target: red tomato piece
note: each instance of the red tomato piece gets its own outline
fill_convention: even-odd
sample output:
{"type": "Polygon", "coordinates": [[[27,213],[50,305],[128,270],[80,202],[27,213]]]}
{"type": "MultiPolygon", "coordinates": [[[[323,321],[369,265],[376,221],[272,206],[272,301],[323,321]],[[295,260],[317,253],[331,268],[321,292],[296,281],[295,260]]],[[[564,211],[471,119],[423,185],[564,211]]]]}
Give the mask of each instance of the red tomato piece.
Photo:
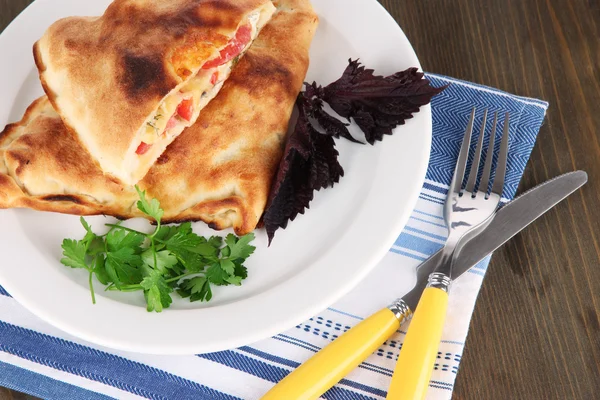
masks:
{"type": "Polygon", "coordinates": [[[235,37],[231,40],[225,48],[221,50],[219,56],[205,63],[202,68],[205,69],[213,68],[219,66],[228,62],[240,54],[241,52],[251,40],[252,26],[248,24],[240,27],[236,33],[235,37]]]}
{"type": "Polygon", "coordinates": [[[177,120],[176,115],[173,115],[169,120],[166,127],[166,130],[168,130],[176,126],[177,124],[177,120]]]}
{"type": "Polygon", "coordinates": [[[211,77],[210,79],[210,83],[213,85],[215,85],[217,83],[219,75],[219,72],[217,71],[215,71],[211,77]]]}
{"type": "Polygon", "coordinates": [[[153,145],[149,144],[142,142],[138,147],[136,151],[136,154],[141,155],[145,154],[152,146],[153,145]]]}
{"type": "Polygon", "coordinates": [[[191,121],[193,114],[193,98],[188,98],[190,99],[184,99],[180,104],[177,109],[177,113],[179,116],[187,121],[191,121]]]}

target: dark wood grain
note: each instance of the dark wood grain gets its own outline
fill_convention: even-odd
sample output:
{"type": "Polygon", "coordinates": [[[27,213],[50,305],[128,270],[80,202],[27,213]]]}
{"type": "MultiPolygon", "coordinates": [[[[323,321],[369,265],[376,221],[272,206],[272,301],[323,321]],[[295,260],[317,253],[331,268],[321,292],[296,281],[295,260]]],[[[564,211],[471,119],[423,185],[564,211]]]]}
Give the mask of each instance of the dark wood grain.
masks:
{"type": "MultiPolygon", "coordinates": [[[[559,174],[577,169],[587,170],[590,178],[589,184],[516,237],[495,254],[478,300],[454,394],[455,399],[592,399],[600,397],[600,197],[600,3],[596,0],[381,0],[383,4],[396,19],[413,44],[425,70],[492,86],[516,94],[544,99],[550,102],[550,108],[519,190],[524,190],[559,174]]],[[[0,0],[0,31],[31,1],[27,0],[0,0]]],[[[0,391],[0,399],[25,399],[12,391],[0,391]]]]}
{"type": "Polygon", "coordinates": [[[29,395],[12,390],[1,387],[0,388],[0,399],[3,400],[35,400],[36,398],[29,395]]]}
{"type": "Polygon", "coordinates": [[[516,94],[544,99],[550,102],[548,114],[522,181],[521,191],[559,174],[577,169],[587,170],[590,180],[589,184],[516,237],[495,254],[478,300],[456,385],[454,398],[460,399],[600,399],[600,235],[598,228],[600,213],[600,4],[596,1],[572,0],[458,0],[452,1],[428,0],[414,1],[383,0],[383,4],[394,16],[413,44],[425,70],[493,86],[516,94]]]}

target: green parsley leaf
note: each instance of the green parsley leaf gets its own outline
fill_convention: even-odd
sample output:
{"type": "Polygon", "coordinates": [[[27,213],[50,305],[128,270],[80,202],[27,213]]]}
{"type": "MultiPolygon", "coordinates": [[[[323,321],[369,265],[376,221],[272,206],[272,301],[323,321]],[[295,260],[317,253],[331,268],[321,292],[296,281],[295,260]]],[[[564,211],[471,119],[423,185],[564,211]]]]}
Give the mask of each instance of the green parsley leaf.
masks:
{"type": "Polygon", "coordinates": [[[241,286],[241,284],[242,278],[238,276],[229,276],[226,281],[230,284],[237,286],[241,286]]]}
{"type": "Polygon", "coordinates": [[[91,227],[84,218],[85,217],[80,217],[80,222],[86,231],[86,234],[83,239],[84,242],[89,242],[96,237],[97,237],[93,231],[92,231],[91,227]]]}
{"type": "Polygon", "coordinates": [[[226,285],[228,284],[227,279],[229,278],[229,274],[222,269],[219,263],[215,263],[208,268],[206,272],[206,276],[210,283],[220,286],[226,285]]]}
{"type": "Polygon", "coordinates": [[[142,260],[140,256],[135,254],[133,248],[122,248],[115,252],[108,252],[105,267],[107,274],[119,289],[121,284],[133,284],[140,283],[141,279],[141,272],[139,268],[142,264],[142,260]]]}
{"type": "Polygon", "coordinates": [[[209,240],[208,239],[208,244],[217,249],[218,249],[222,246],[223,242],[223,238],[220,236],[211,236],[209,240]]]}
{"type": "Polygon", "coordinates": [[[184,250],[191,251],[204,242],[203,238],[191,231],[182,230],[178,230],[175,234],[164,242],[167,248],[173,251],[184,250]]]}
{"type": "Polygon", "coordinates": [[[126,248],[132,249],[134,253],[139,254],[141,250],[140,246],[144,241],[146,237],[142,234],[124,230],[120,229],[115,229],[109,233],[106,237],[106,243],[109,251],[114,252],[126,248]]]}
{"type": "Polygon", "coordinates": [[[105,259],[104,255],[98,255],[95,259],[93,270],[94,273],[99,282],[107,286],[111,281],[105,267],[105,259]]]}
{"type": "Polygon", "coordinates": [[[209,281],[204,276],[201,276],[185,280],[180,283],[179,287],[178,292],[184,299],[189,297],[191,302],[198,301],[210,301],[212,297],[212,293],[209,281]]]}
{"type": "Polygon", "coordinates": [[[241,278],[242,280],[247,278],[248,275],[246,267],[240,264],[236,264],[235,268],[234,275],[241,278]]]}
{"type": "Polygon", "coordinates": [[[191,222],[187,221],[189,222],[185,222],[174,228],[178,231],[176,232],[191,233],[193,232],[193,231],[191,222]]]}
{"type": "Polygon", "coordinates": [[[149,201],[146,199],[146,192],[140,190],[137,184],[135,187],[140,199],[137,203],[137,206],[140,211],[156,220],[159,225],[164,212],[160,207],[159,200],[153,199],[149,201]]]}
{"type": "Polygon", "coordinates": [[[206,240],[194,233],[191,229],[191,225],[183,224],[171,237],[164,241],[165,248],[177,257],[177,258],[189,272],[201,272],[207,263],[204,261],[203,254],[210,254],[216,257],[216,250],[205,249],[206,240]]]}
{"type": "Polygon", "coordinates": [[[185,274],[186,270],[185,266],[178,261],[178,262],[167,270],[165,272],[165,276],[168,278],[175,278],[177,277],[185,274]]]}
{"type": "Polygon", "coordinates": [[[138,267],[142,265],[142,261],[141,256],[135,253],[133,248],[123,248],[116,251],[109,251],[107,254],[108,258],[112,258],[120,262],[129,264],[133,267],[138,267]]]}
{"type": "Polygon", "coordinates": [[[140,284],[144,290],[144,294],[147,302],[147,309],[150,313],[152,311],[161,312],[164,308],[168,308],[172,302],[170,294],[173,290],[168,284],[159,271],[153,270],[150,275],[144,278],[140,284]]]}
{"type": "Polygon", "coordinates": [[[209,243],[200,243],[194,247],[187,250],[191,252],[202,256],[212,258],[217,256],[219,249],[214,247],[209,243]]]}
{"type": "Polygon", "coordinates": [[[168,248],[176,252],[184,250],[207,257],[212,257],[217,255],[221,242],[213,237],[212,237],[210,242],[193,232],[191,227],[191,223],[187,222],[174,229],[167,230],[161,228],[155,237],[168,248]]]}
{"type": "Polygon", "coordinates": [[[82,240],[78,241],[71,239],[64,239],[62,244],[63,252],[63,258],[61,259],[61,263],[69,267],[73,268],[77,268],[90,269],[86,262],[86,253],[87,247],[86,243],[82,240]]]}
{"type": "Polygon", "coordinates": [[[88,246],[87,253],[90,256],[94,257],[101,253],[105,252],[105,243],[103,239],[103,238],[96,236],[96,237],[92,239],[88,246]]]}
{"type": "Polygon", "coordinates": [[[172,253],[176,255],[178,260],[189,272],[194,273],[202,272],[206,264],[201,256],[193,253],[186,250],[168,248],[172,253]]]}
{"type": "Polygon", "coordinates": [[[105,249],[104,242],[102,238],[97,235],[92,231],[91,227],[83,217],[80,217],[80,222],[86,231],[86,233],[82,241],[86,244],[87,248],[86,254],[93,257],[96,255],[104,251],[105,249]]]}
{"type": "Polygon", "coordinates": [[[252,232],[238,239],[234,234],[230,234],[226,237],[225,242],[229,250],[227,256],[228,257],[233,260],[238,259],[246,259],[254,252],[256,248],[248,244],[256,237],[252,232]]]}
{"type": "Polygon", "coordinates": [[[141,253],[141,257],[144,263],[150,267],[154,268],[154,255],[156,255],[156,269],[161,272],[165,273],[165,270],[173,267],[178,264],[177,257],[167,250],[153,252],[151,248],[150,248],[141,253]]]}
{"type": "Polygon", "coordinates": [[[220,267],[229,275],[234,275],[235,268],[235,264],[231,261],[228,259],[222,259],[224,260],[220,260],[220,267]]]}
{"type": "Polygon", "coordinates": [[[87,222],[83,216],[80,217],[80,222],[88,234],[89,233],[94,234],[94,233],[91,228],[91,227],[87,222]]]}
{"type": "MultiPolygon", "coordinates": [[[[155,236],[154,236],[157,241],[162,242],[166,241],[173,237],[177,232],[181,230],[184,224],[183,225],[177,226],[162,226],[156,231],[155,236]]],[[[191,223],[190,225],[190,231],[191,229],[191,223]]]]}

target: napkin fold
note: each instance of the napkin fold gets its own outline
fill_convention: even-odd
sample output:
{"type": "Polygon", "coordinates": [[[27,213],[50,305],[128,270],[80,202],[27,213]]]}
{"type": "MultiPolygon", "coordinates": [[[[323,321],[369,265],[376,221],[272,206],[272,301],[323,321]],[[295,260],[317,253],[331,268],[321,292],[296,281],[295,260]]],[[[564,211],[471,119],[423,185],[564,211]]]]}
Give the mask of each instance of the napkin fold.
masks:
{"type": "MultiPolygon", "coordinates": [[[[517,96],[487,87],[433,74],[426,74],[435,86],[449,84],[448,88],[432,100],[433,136],[430,163],[418,202],[407,225],[389,252],[371,274],[352,291],[331,307],[286,332],[252,345],[217,353],[183,356],[151,356],[117,351],[93,345],[66,334],[32,315],[0,287],[0,385],[47,399],[104,399],[108,398],[193,399],[257,399],[292,370],[351,327],[411,288],[413,283],[393,279],[404,268],[413,269],[444,245],[446,234],[442,214],[442,208],[468,118],[473,107],[478,109],[474,132],[479,132],[484,107],[498,112],[502,121],[504,112],[509,111],[511,116],[510,145],[504,200],[510,200],[514,196],[548,106],[547,102],[517,96]]],[[[442,341],[427,399],[450,399],[461,359],[475,302],[489,263],[490,256],[454,282],[442,341]]],[[[326,399],[384,399],[407,326],[403,327],[362,364],[322,397],[326,399]]]]}

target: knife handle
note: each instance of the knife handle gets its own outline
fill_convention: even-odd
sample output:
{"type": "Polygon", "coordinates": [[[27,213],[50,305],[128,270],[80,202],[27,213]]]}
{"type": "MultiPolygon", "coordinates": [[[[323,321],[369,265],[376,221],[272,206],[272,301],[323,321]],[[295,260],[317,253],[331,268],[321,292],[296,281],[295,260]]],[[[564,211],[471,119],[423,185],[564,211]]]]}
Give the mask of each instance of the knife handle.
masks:
{"type": "Polygon", "coordinates": [[[371,354],[400,327],[400,321],[394,312],[387,308],[379,311],[361,322],[335,340],[289,374],[261,398],[265,400],[275,400],[290,399],[299,400],[316,399],[333,386],[371,354]]]}
{"type": "Polygon", "coordinates": [[[429,383],[441,340],[448,302],[448,293],[443,289],[435,287],[428,287],[424,291],[417,306],[400,352],[398,360],[386,398],[396,400],[419,400],[424,399],[429,383]]]}

